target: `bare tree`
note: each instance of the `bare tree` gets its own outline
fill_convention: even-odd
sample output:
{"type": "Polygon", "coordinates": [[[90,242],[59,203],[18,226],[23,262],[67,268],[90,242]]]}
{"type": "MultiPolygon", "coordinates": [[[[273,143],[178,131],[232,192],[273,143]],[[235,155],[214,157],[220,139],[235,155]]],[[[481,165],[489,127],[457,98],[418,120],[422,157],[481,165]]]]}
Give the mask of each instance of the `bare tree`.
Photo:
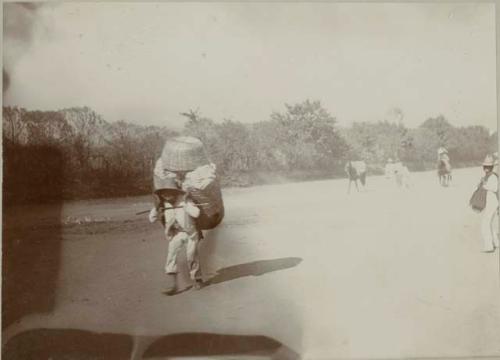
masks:
{"type": "Polygon", "coordinates": [[[18,107],[3,107],[3,136],[10,141],[15,144],[19,144],[27,142],[27,125],[24,118],[26,114],[26,110],[18,107]]]}
{"type": "Polygon", "coordinates": [[[92,154],[92,149],[104,145],[104,141],[105,123],[99,114],[87,107],[80,108],[73,108],[61,110],[65,118],[71,128],[71,141],[73,145],[73,150],[79,166],[83,168],[87,167],[90,161],[92,154]]]}

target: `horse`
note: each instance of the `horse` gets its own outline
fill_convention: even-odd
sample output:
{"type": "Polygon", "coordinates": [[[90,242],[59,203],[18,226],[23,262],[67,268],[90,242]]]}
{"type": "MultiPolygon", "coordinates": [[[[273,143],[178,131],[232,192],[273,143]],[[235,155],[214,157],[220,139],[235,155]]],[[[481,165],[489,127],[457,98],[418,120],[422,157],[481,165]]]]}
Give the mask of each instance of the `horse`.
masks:
{"type": "Polygon", "coordinates": [[[360,181],[363,187],[366,186],[366,164],[362,161],[348,161],[345,167],[345,170],[348,176],[349,181],[348,190],[349,194],[351,190],[351,185],[353,181],[354,183],[358,192],[359,192],[358,180],[360,181]]]}
{"type": "Polygon", "coordinates": [[[439,159],[437,167],[438,167],[438,174],[440,186],[441,185],[445,187],[449,186],[450,183],[452,179],[451,170],[451,166],[449,162],[443,159],[439,159]]]}

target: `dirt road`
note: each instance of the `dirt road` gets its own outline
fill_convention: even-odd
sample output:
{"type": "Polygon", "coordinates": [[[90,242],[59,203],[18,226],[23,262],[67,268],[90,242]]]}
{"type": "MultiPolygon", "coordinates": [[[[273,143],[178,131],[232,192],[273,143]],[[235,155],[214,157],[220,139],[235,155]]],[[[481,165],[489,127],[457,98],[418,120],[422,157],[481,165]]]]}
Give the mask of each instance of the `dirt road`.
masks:
{"type": "MultiPolygon", "coordinates": [[[[133,214],[149,207],[149,197],[65,203],[60,216],[67,224],[61,227],[61,251],[54,307],[50,312],[29,314],[5,330],[4,341],[29,329],[58,329],[61,333],[42,331],[45,339],[58,335],[68,344],[88,333],[108,334],[108,343],[115,333],[125,336],[123,343],[116,337],[116,349],[128,348],[121,356],[125,358],[135,342],[137,358],[152,343],[157,350],[146,350],[145,357],[220,355],[238,353],[286,358],[302,357],[306,359],[483,356],[500,357],[500,277],[498,253],[481,253],[480,216],[471,212],[466,203],[481,174],[479,169],[455,170],[453,184],[448,188],[439,187],[434,172],[412,174],[413,187],[401,190],[384,177],[369,177],[366,191],[347,194],[347,179],[264,186],[245,189],[228,189],[224,193],[227,216],[219,228],[207,234],[202,250],[204,273],[212,283],[198,292],[189,289],[171,297],[161,294],[166,246],[159,224],[149,224],[146,217],[133,214]],[[174,349],[174,340],[191,350],[174,349]],[[184,333],[184,339],[174,337],[184,333]]],[[[43,225],[43,214],[51,212],[49,206],[27,216],[43,225]]],[[[20,335],[8,344],[6,354],[14,354],[22,342],[20,335]]],[[[183,288],[190,286],[184,274],[180,282],[183,288]]]]}

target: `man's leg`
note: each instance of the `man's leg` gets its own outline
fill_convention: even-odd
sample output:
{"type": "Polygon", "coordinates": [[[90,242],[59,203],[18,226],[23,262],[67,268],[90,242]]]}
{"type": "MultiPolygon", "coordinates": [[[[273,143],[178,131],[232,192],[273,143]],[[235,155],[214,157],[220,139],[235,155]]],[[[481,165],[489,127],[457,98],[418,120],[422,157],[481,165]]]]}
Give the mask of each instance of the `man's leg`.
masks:
{"type": "Polygon", "coordinates": [[[176,293],[177,289],[177,255],[185,240],[185,235],[187,234],[181,232],[172,237],[168,245],[168,250],[167,259],[165,265],[165,272],[167,276],[166,281],[164,292],[168,295],[172,295],[176,293]]]}
{"type": "Polygon", "coordinates": [[[197,281],[202,281],[202,275],[200,266],[199,255],[199,237],[197,232],[188,236],[187,244],[186,249],[186,256],[188,264],[191,279],[197,281]]]}
{"type": "Polygon", "coordinates": [[[500,248],[499,229],[499,210],[497,206],[497,210],[493,213],[491,224],[490,222],[491,228],[491,234],[492,232],[494,246],[497,248],[500,248]]]}
{"type": "Polygon", "coordinates": [[[481,226],[481,230],[483,241],[483,251],[488,252],[493,251],[495,242],[493,238],[494,237],[494,233],[492,228],[493,218],[496,211],[496,206],[489,205],[487,200],[486,208],[483,211],[483,216],[481,226]]]}
{"type": "Polygon", "coordinates": [[[177,256],[179,251],[183,244],[184,239],[187,234],[180,232],[171,238],[168,245],[168,252],[166,261],[165,266],[165,273],[169,274],[173,274],[177,273],[177,256]]]}

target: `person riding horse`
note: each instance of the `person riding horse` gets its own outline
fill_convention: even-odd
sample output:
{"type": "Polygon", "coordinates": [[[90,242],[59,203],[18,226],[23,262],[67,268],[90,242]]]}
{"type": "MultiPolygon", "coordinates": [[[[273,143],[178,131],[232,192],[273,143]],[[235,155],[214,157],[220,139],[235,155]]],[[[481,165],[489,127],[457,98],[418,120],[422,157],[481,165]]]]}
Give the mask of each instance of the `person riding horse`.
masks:
{"type": "Polygon", "coordinates": [[[442,186],[448,186],[452,180],[450,158],[449,158],[447,150],[443,147],[442,147],[438,149],[438,171],[439,181],[442,186]]]}
{"type": "Polygon", "coordinates": [[[344,169],[347,174],[349,181],[348,189],[348,193],[350,193],[351,187],[352,182],[354,182],[357,190],[359,193],[358,181],[359,179],[363,187],[366,186],[366,166],[365,162],[361,160],[362,161],[348,161],[346,164],[344,169]]]}

